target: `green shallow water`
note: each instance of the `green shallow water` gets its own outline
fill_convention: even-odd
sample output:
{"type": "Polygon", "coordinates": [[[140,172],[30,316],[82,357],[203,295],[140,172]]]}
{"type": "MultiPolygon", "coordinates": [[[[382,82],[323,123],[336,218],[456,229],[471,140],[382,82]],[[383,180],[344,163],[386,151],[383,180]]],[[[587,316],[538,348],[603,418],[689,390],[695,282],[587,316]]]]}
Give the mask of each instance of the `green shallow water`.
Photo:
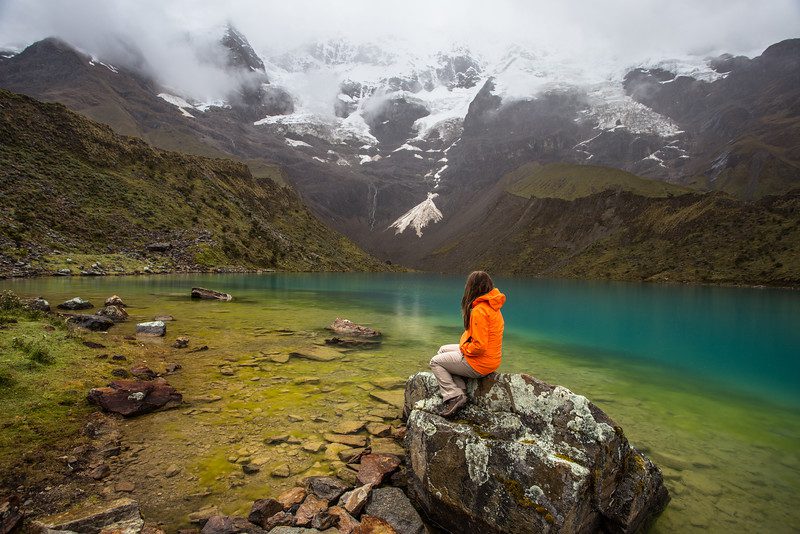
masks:
{"type": "MultiPolygon", "coordinates": [[[[134,445],[114,471],[117,480],[133,480],[146,515],[175,527],[185,523],[186,514],[211,503],[228,512],[246,512],[251,501],[292,485],[295,477],[336,469],[333,452],[307,452],[298,444],[264,445],[264,437],[286,433],[304,442],[317,440],[339,420],[385,417],[386,406],[370,398],[376,379],[403,378],[423,368],[440,344],[455,342],[460,333],[458,303],[463,285],[462,279],[421,274],[270,274],[266,275],[201,275],[111,278],[39,279],[0,282],[0,286],[28,296],[42,295],[53,304],[78,295],[98,303],[115,292],[130,304],[131,321],[112,330],[112,335],[133,333],[135,322],[160,314],[175,315],[166,339],[149,342],[154,355],[180,335],[191,336],[192,346],[209,345],[205,352],[167,351],[167,361],[181,362],[183,369],[168,379],[191,401],[191,408],[164,412],[124,422],[126,436],[134,445]],[[387,334],[380,350],[348,351],[339,362],[321,362],[293,359],[284,365],[269,361],[269,356],[311,346],[326,337],[323,327],[339,316],[374,326],[387,334]],[[189,300],[189,290],[194,284],[229,292],[236,298],[230,303],[189,300]],[[245,476],[234,461],[247,457],[262,467],[258,474],[245,476]],[[288,464],[294,476],[273,478],[269,471],[288,464]],[[169,466],[178,466],[179,475],[165,476],[169,466]],[[221,366],[233,369],[232,377],[220,373],[221,366]],[[220,396],[221,401],[203,402],[207,396],[220,396]]],[[[662,466],[673,500],[652,529],[656,532],[794,532],[800,524],[800,390],[800,293],[794,291],[509,279],[496,281],[508,296],[503,371],[528,373],[568,387],[594,401],[624,428],[630,440],[662,466]]]]}

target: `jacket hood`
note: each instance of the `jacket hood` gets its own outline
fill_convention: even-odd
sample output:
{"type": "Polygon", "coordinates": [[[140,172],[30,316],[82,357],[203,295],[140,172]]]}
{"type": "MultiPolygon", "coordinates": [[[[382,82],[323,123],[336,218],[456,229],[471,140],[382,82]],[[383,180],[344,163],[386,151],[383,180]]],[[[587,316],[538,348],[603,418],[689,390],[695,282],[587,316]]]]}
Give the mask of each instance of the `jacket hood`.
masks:
{"type": "Polygon", "coordinates": [[[472,304],[473,308],[481,302],[487,302],[489,306],[496,310],[500,310],[504,304],[506,300],[506,296],[502,293],[496,288],[494,288],[489,292],[475,299],[472,304]]]}

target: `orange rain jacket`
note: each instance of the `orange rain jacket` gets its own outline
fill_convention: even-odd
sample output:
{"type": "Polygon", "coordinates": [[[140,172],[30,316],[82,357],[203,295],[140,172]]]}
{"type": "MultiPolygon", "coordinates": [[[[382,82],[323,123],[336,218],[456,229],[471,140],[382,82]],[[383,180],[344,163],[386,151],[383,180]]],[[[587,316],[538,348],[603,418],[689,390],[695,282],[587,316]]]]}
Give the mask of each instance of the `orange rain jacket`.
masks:
{"type": "Polygon", "coordinates": [[[470,316],[469,327],[462,335],[460,341],[460,349],[467,362],[474,370],[482,375],[486,375],[494,371],[500,366],[502,353],[502,340],[504,328],[504,320],[500,310],[506,300],[505,295],[495,288],[489,292],[473,300],[470,316]]]}

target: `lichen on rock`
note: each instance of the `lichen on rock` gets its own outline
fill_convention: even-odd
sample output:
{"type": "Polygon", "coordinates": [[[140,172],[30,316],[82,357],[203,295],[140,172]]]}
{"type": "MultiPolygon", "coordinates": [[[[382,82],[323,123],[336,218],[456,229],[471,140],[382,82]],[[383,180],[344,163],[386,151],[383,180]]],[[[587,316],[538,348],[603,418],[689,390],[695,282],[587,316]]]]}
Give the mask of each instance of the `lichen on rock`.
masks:
{"type": "Polygon", "coordinates": [[[587,532],[598,531],[633,532],[642,528],[662,510],[669,499],[660,471],[652,462],[629,444],[617,425],[588,399],[560,386],[553,386],[525,374],[497,374],[468,382],[468,405],[460,413],[458,420],[448,420],[437,415],[441,400],[435,379],[431,373],[419,373],[409,378],[406,386],[404,412],[407,422],[406,444],[410,466],[408,484],[410,496],[432,521],[452,531],[519,532],[587,532]]]}

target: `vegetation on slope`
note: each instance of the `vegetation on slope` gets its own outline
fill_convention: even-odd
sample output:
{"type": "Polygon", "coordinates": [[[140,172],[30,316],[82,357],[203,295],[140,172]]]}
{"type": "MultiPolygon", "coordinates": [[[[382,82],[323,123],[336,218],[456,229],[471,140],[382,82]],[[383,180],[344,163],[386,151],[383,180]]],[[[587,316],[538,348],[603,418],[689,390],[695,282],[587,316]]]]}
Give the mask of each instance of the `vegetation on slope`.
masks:
{"type": "Polygon", "coordinates": [[[503,183],[508,183],[506,189],[509,193],[526,198],[556,198],[566,200],[572,200],[608,190],[629,191],[645,197],[664,197],[684,194],[691,191],[690,189],[660,181],[643,178],[622,170],[608,167],[565,163],[554,163],[542,165],[532,161],[505,175],[503,183]]]}
{"type": "Polygon", "coordinates": [[[517,170],[519,177],[509,189],[526,195],[503,193],[490,208],[481,222],[456,241],[447,243],[426,260],[426,268],[446,270],[448,265],[461,265],[466,269],[481,268],[504,274],[566,277],[575,278],[800,286],[800,189],[780,196],[768,196],[754,202],[743,202],[723,193],[697,193],[675,188],[681,194],[669,195],[672,186],[658,182],[643,184],[645,180],[612,170],[599,174],[598,182],[589,183],[585,174],[593,168],[580,168],[573,175],[569,166],[558,165],[517,170]],[[574,176],[573,180],[556,180],[553,176],[574,176]],[[565,175],[551,169],[567,168],[565,175]]]}
{"type": "Polygon", "coordinates": [[[0,273],[30,264],[30,270],[55,266],[72,255],[98,255],[116,259],[113,266],[101,265],[99,269],[128,271],[133,265],[151,265],[165,269],[205,269],[215,267],[294,270],[365,270],[385,268],[348,240],[325,226],[303,206],[294,192],[263,177],[254,178],[246,166],[229,160],[198,157],[155,149],[138,139],[119,136],[106,126],[92,122],[58,104],[47,104],[5,91],[0,91],[0,188],[4,201],[0,207],[0,273]]]}

